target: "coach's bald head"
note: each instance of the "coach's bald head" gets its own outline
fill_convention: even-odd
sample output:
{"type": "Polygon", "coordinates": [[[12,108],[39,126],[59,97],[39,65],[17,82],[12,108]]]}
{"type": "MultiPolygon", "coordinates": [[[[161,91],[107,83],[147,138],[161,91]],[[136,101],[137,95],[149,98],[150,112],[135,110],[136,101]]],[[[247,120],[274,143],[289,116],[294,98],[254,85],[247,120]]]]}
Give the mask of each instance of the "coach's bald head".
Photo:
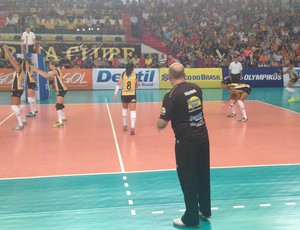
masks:
{"type": "Polygon", "coordinates": [[[180,80],[184,79],[185,76],[184,67],[181,63],[173,63],[169,68],[169,75],[170,79],[173,78],[175,80],[180,80]]]}

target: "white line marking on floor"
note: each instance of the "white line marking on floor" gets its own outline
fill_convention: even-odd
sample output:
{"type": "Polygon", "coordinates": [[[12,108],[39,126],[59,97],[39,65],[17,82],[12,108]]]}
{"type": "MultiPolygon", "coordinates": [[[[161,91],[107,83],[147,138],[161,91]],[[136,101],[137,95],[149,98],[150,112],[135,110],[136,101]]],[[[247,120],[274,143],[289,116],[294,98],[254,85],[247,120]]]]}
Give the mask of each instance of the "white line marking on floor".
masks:
{"type": "Polygon", "coordinates": [[[133,200],[128,200],[128,204],[131,205],[133,205],[133,200]]]}
{"type": "MultiPolygon", "coordinates": [[[[15,114],[14,112],[12,113],[2,121],[0,122],[0,126],[1,125],[5,122],[11,117],[15,114]]],[[[21,110],[24,106],[25,105],[21,105],[21,110]]]]}
{"type": "Polygon", "coordinates": [[[241,209],[246,207],[243,205],[236,205],[238,206],[233,206],[233,208],[237,209],[241,209]]]}
{"type": "Polygon", "coordinates": [[[131,210],[131,215],[136,215],[136,211],[135,210],[131,210]]]}
{"type": "Polygon", "coordinates": [[[131,192],[130,191],[126,191],[126,195],[129,196],[131,196],[131,192]]]}
{"type": "Polygon", "coordinates": [[[126,187],[129,187],[129,184],[128,183],[124,183],[125,188],[126,187]]]}
{"type": "MultiPolygon", "coordinates": [[[[90,176],[105,175],[118,174],[122,174],[122,172],[108,172],[104,173],[89,173],[83,174],[85,173],[79,174],[71,174],[59,175],[37,176],[16,177],[12,178],[13,177],[0,178],[0,181],[5,180],[22,180],[31,179],[50,178],[70,177],[85,176],[90,176]]],[[[215,167],[211,167],[211,169],[220,169],[249,168],[268,167],[272,167],[276,166],[277,167],[294,166],[298,166],[300,165],[299,163],[295,163],[293,164],[279,164],[261,165],[257,165],[237,166],[233,166],[215,167]]],[[[156,170],[138,171],[134,171],[126,172],[127,174],[144,173],[163,172],[177,171],[174,169],[164,169],[162,170],[156,170]]]]}
{"type": "Polygon", "coordinates": [[[127,177],[125,176],[123,176],[123,180],[126,181],[127,179],[127,177]]]}
{"type": "Polygon", "coordinates": [[[106,106],[109,117],[109,118],[111,125],[114,139],[118,157],[121,170],[121,172],[123,172],[124,174],[125,170],[124,165],[121,154],[117,138],[115,130],[114,125],[110,111],[107,101],[107,100],[105,97],[106,106]]]}
{"type": "Polygon", "coordinates": [[[6,118],[4,120],[0,122],[0,126],[1,125],[11,117],[15,114],[13,113],[11,114],[6,118]]]}
{"type": "Polygon", "coordinates": [[[163,211],[154,211],[151,213],[155,215],[156,214],[163,214],[165,212],[163,211]]]}
{"type": "Polygon", "coordinates": [[[257,100],[256,101],[261,103],[264,104],[269,105],[269,106],[277,108],[283,110],[294,113],[299,115],[299,112],[294,111],[289,109],[274,105],[271,104],[263,101],[257,100]]]}
{"type": "Polygon", "coordinates": [[[219,210],[219,208],[217,207],[212,207],[211,210],[219,210]]]}
{"type": "Polygon", "coordinates": [[[259,204],[260,207],[270,207],[272,205],[270,204],[259,204]]]}
{"type": "Polygon", "coordinates": [[[296,205],[296,203],[294,202],[286,202],[285,205],[289,206],[296,205]]]}

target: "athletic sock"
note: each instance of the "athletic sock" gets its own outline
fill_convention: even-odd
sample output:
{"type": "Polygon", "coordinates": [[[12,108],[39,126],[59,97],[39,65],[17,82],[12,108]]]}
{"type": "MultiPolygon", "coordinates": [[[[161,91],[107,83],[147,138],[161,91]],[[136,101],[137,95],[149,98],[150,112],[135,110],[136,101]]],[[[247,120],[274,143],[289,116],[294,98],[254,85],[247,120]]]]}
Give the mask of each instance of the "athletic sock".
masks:
{"type": "Polygon", "coordinates": [[[36,101],[35,97],[28,97],[28,101],[30,105],[31,113],[34,114],[35,114],[36,110],[36,101]]]}
{"type": "Polygon", "coordinates": [[[243,117],[243,118],[247,119],[246,111],[243,101],[239,100],[238,99],[238,103],[240,107],[243,117]]]}
{"type": "Polygon", "coordinates": [[[17,119],[19,126],[23,126],[23,122],[22,119],[20,106],[16,105],[11,105],[11,107],[17,118],[17,119]]]}
{"type": "Polygon", "coordinates": [[[135,129],[133,128],[135,128],[136,116],[136,111],[130,111],[131,126],[131,128],[135,129]]]}
{"type": "Polygon", "coordinates": [[[20,105],[19,107],[22,120],[23,123],[26,122],[26,116],[23,111],[23,109],[20,105]]]}
{"type": "Polygon", "coordinates": [[[232,102],[231,105],[231,112],[232,114],[236,114],[236,103],[235,105],[234,101],[230,101],[232,102]]]}
{"type": "Polygon", "coordinates": [[[62,119],[66,119],[65,110],[65,109],[60,110],[62,111],[62,119]]]}
{"type": "Polygon", "coordinates": [[[126,109],[122,108],[122,118],[123,126],[127,126],[127,117],[128,109],[126,109]]]}
{"type": "Polygon", "coordinates": [[[62,119],[63,121],[63,111],[61,110],[57,110],[58,118],[58,122],[62,124],[63,123],[62,119]]]}

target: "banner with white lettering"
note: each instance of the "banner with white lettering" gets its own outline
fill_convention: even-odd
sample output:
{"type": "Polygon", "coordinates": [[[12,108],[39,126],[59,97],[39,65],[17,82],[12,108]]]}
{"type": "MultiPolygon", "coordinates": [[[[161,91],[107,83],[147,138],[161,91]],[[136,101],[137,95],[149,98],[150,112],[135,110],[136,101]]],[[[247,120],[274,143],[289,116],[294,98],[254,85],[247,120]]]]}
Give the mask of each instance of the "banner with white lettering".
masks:
{"type": "Polygon", "coordinates": [[[68,90],[92,90],[92,69],[61,69],[61,71],[63,75],[63,80],[68,90]]]}
{"type": "MultiPolygon", "coordinates": [[[[242,73],[243,77],[241,81],[241,83],[243,83],[251,85],[251,87],[283,87],[283,81],[282,68],[280,67],[274,68],[276,67],[252,67],[250,68],[244,68],[242,73]]],[[[229,76],[229,69],[227,68],[222,68],[223,74],[223,79],[229,76]]]]}
{"type": "MultiPolygon", "coordinates": [[[[76,42],[72,43],[64,43],[58,42],[60,43],[46,43],[41,46],[41,53],[44,54],[46,62],[52,60],[57,61],[62,60],[66,56],[70,60],[74,58],[78,55],[85,59],[88,53],[91,57],[94,60],[100,57],[106,57],[110,61],[113,59],[114,55],[121,55],[125,61],[128,56],[133,57],[136,53],[140,58],[141,54],[141,44],[139,43],[132,44],[126,43],[106,43],[108,42],[103,43],[101,42],[97,43],[93,42],[89,43],[90,42],[80,43],[76,42]]],[[[21,46],[17,45],[9,44],[9,48],[12,54],[19,53],[21,52],[21,46]]]]}
{"type": "MultiPolygon", "coordinates": [[[[126,69],[93,69],[93,74],[92,72],[93,80],[93,89],[115,89],[115,87],[121,75],[125,70],[126,69]]],[[[138,89],[158,89],[159,87],[159,76],[158,69],[142,69],[138,68],[133,71],[136,72],[138,76],[139,84],[138,89]]]]}
{"type": "MultiPolygon", "coordinates": [[[[284,87],[286,87],[290,79],[290,77],[288,73],[286,74],[284,74],[284,87]]],[[[300,75],[300,68],[296,67],[294,68],[298,75],[299,77],[300,75]]],[[[298,80],[294,85],[294,87],[300,87],[300,80],[298,80]]],[[[285,68],[287,67],[283,68],[283,71],[286,71],[287,68],[285,68]]]]}

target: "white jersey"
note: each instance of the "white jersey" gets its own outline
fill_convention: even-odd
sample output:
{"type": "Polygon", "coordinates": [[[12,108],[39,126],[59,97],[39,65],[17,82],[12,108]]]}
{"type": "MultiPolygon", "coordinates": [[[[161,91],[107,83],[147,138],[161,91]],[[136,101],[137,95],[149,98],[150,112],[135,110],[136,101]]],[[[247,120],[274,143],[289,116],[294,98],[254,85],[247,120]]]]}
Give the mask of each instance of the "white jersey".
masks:
{"type": "Polygon", "coordinates": [[[29,33],[25,31],[25,32],[22,33],[22,37],[21,37],[23,44],[28,45],[34,45],[35,38],[35,34],[33,32],[29,32],[29,33]]]}
{"type": "Polygon", "coordinates": [[[243,69],[241,64],[240,62],[236,62],[235,64],[235,62],[231,62],[230,66],[229,64],[229,69],[231,74],[237,74],[241,73],[242,69],[243,69]]]}

